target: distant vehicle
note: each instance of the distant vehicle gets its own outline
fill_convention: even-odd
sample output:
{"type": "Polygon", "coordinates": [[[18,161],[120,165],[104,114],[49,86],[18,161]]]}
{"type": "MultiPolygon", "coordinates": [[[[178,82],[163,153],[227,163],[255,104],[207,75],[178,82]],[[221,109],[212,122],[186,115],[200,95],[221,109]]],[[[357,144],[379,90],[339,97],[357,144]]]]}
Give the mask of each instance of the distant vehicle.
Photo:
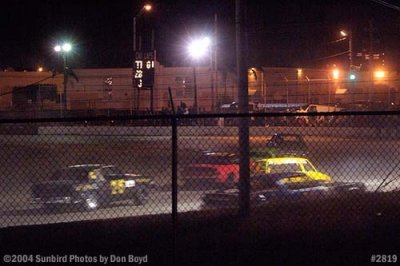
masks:
{"type": "MultiPolygon", "coordinates": [[[[239,111],[239,103],[237,102],[231,102],[233,103],[223,104],[220,107],[220,112],[223,113],[238,113],[239,111]]],[[[225,118],[220,118],[220,125],[231,126],[235,126],[239,125],[239,119],[236,117],[229,117],[225,118]]],[[[257,111],[258,111],[257,104],[250,102],[248,104],[248,109],[249,113],[253,113],[257,111]]],[[[254,117],[250,117],[250,123],[254,123],[255,119],[254,117]]]]}
{"type": "MultiPolygon", "coordinates": [[[[301,200],[320,200],[326,198],[344,196],[357,193],[364,193],[366,189],[364,183],[355,183],[323,182],[312,179],[303,173],[295,172],[284,172],[278,173],[263,174],[252,176],[250,180],[251,189],[250,196],[250,204],[253,206],[287,202],[293,202],[301,200]]],[[[239,197],[239,190],[235,188],[222,191],[208,192],[203,197],[203,208],[214,208],[218,207],[233,208],[238,207],[239,197]]]]}
{"type": "Polygon", "coordinates": [[[49,181],[37,183],[32,186],[33,201],[48,207],[71,205],[79,205],[88,210],[93,210],[112,202],[129,200],[139,205],[145,203],[148,195],[148,190],[152,184],[152,180],[137,174],[131,174],[122,172],[118,167],[112,165],[92,164],[86,164],[84,165],[73,165],[60,169],[54,173],[49,181]]]}
{"type": "Polygon", "coordinates": [[[299,156],[303,157],[307,155],[308,151],[307,145],[302,135],[296,134],[286,134],[276,133],[268,140],[265,147],[252,148],[250,152],[252,160],[260,159],[270,157],[295,156],[299,156]]]}
{"type": "MultiPolygon", "coordinates": [[[[239,103],[237,102],[231,102],[233,103],[223,104],[220,107],[222,113],[237,113],[239,110],[239,103]]],[[[257,104],[250,102],[249,101],[248,106],[249,112],[253,112],[257,110],[258,110],[258,108],[257,104]]]]}
{"type": "MultiPolygon", "coordinates": [[[[320,172],[317,169],[307,158],[299,157],[276,157],[272,158],[266,158],[257,160],[252,162],[251,169],[254,174],[258,174],[283,173],[302,173],[308,178],[312,180],[323,181],[328,182],[332,182],[332,178],[328,175],[320,172]]],[[[304,181],[301,178],[300,181],[304,181]]],[[[294,181],[294,179],[291,180],[294,181]]]]}
{"type": "Polygon", "coordinates": [[[239,166],[238,157],[232,153],[218,152],[204,151],[196,160],[196,162],[188,164],[181,169],[180,173],[180,177],[183,181],[183,186],[187,188],[225,188],[234,187],[239,179],[239,166]]]}
{"type": "MultiPolygon", "coordinates": [[[[335,106],[327,105],[310,104],[296,111],[298,113],[303,113],[307,114],[316,113],[321,113],[338,112],[343,110],[343,108],[335,106]]],[[[332,116],[318,116],[312,115],[314,116],[300,116],[296,117],[297,122],[301,125],[315,126],[318,125],[327,124],[331,123],[334,119],[334,117],[332,116]]]]}
{"type": "Polygon", "coordinates": [[[336,106],[328,105],[310,104],[306,106],[302,108],[301,108],[296,112],[301,113],[307,113],[324,112],[337,112],[342,110],[343,108],[338,107],[336,106]]]}
{"type": "Polygon", "coordinates": [[[300,109],[303,108],[309,104],[303,103],[258,103],[257,106],[258,110],[260,110],[266,112],[295,112],[300,109]]]}

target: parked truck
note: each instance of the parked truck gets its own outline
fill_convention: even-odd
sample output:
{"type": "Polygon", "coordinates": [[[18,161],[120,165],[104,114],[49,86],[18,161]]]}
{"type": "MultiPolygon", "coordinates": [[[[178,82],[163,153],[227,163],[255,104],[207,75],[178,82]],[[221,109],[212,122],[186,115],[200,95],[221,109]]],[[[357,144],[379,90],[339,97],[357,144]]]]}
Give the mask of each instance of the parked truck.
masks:
{"type": "MultiPolygon", "coordinates": [[[[296,117],[296,120],[300,125],[307,126],[328,125],[334,122],[335,118],[334,116],[328,115],[324,115],[318,116],[314,115],[306,116],[308,115],[300,116],[296,117]]],[[[308,105],[303,107],[296,111],[297,113],[301,113],[310,114],[320,113],[339,112],[343,110],[344,109],[333,105],[324,105],[314,104],[310,104],[308,105]]]]}

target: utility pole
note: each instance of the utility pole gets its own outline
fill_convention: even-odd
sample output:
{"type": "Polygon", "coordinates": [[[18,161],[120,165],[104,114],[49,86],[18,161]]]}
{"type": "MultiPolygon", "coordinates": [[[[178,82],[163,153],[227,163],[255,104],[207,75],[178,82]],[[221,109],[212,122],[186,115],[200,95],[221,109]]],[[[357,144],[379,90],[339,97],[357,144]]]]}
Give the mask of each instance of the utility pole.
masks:
{"type": "MultiPolygon", "coordinates": [[[[141,87],[137,86],[135,79],[136,71],[136,66],[135,61],[137,49],[137,20],[146,12],[150,12],[152,8],[153,7],[149,4],[145,4],[133,18],[133,46],[132,67],[132,94],[131,115],[133,111],[135,108],[138,112],[140,105],[140,91],[141,87]],[[135,104],[135,97],[136,99],[136,107],[135,104]]],[[[139,51],[143,50],[142,49],[142,41],[141,36],[138,36],[139,42],[139,51]]],[[[153,44],[153,38],[152,40],[152,46],[153,44]]]]}
{"type": "Polygon", "coordinates": [[[197,92],[197,88],[196,73],[196,65],[193,65],[193,78],[194,94],[194,102],[193,106],[196,113],[197,114],[199,114],[199,108],[197,92]]]}
{"type": "Polygon", "coordinates": [[[68,73],[67,58],[66,53],[63,53],[63,77],[64,75],[63,82],[63,88],[64,92],[63,101],[63,105],[64,117],[66,116],[67,112],[67,91],[68,77],[68,73]]]}
{"type": "Polygon", "coordinates": [[[353,36],[352,36],[353,34],[351,30],[348,37],[349,45],[349,70],[350,72],[353,68],[353,36]]]}
{"type": "MultiPolygon", "coordinates": [[[[370,88],[373,84],[373,79],[372,60],[372,43],[373,33],[372,20],[370,20],[369,23],[369,35],[370,47],[369,51],[370,55],[369,62],[369,69],[371,81],[371,86],[369,86],[369,100],[370,102],[371,88],[370,88]]],[[[379,4],[397,11],[400,12],[400,7],[396,5],[391,4],[385,1],[377,0],[370,0],[372,1],[379,4]]],[[[389,93],[390,95],[390,90],[389,93]]]]}
{"type": "Polygon", "coordinates": [[[373,26],[371,18],[369,21],[369,29],[368,27],[369,35],[369,52],[368,67],[369,77],[371,80],[370,84],[368,87],[368,103],[371,104],[371,91],[374,84],[373,79],[374,81],[373,72],[373,61],[372,63],[373,55],[373,26]]]}

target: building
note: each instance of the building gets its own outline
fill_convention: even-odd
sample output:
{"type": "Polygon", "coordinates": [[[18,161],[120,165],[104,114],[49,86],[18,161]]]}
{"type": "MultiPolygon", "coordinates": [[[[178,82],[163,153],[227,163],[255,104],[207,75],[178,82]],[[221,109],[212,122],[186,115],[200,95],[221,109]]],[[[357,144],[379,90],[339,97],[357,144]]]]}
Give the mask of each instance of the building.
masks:
{"type": "MultiPolygon", "coordinates": [[[[128,68],[102,69],[74,69],[77,79],[69,76],[67,84],[67,111],[86,114],[133,113],[137,111],[156,112],[171,108],[171,101],[176,106],[183,103],[193,111],[197,99],[199,112],[218,112],[221,105],[238,101],[238,97],[235,70],[221,70],[214,72],[209,66],[191,67],[165,67],[156,63],[154,70],[154,84],[152,89],[142,89],[138,91],[136,97],[132,85],[132,69],[128,68]]],[[[337,70],[327,69],[275,68],[249,68],[248,76],[249,84],[248,89],[250,102],[259,103],[314,103],[331,105],[340,103],[379,102],[386,108],[399,104],[399,89],[398,72],[357,72],[350,78],[349,73],[337,70]]],[[[40,117],[44,114],[63,114],[63,75],[49,72],[25,72],[5,71],[0,73],[0,111],[4,113],[13,113],[24,114],[24,117],[40,117]]]]}

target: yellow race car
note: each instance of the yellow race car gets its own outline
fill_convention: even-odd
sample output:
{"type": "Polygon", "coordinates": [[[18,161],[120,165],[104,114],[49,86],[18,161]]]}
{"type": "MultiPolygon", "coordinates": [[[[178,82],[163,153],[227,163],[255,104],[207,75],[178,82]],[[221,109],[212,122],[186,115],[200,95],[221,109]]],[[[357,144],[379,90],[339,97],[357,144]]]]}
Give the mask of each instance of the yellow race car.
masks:
{"type": "Polygon", "coordinates": [[[286,182],[303,182],[307,180],[316,180],[321,181],[332,182],[332,178],[328,175],[320,172],[317,169],[308,159],[301,157],[275,157],[273,158],[269,158],[259,159],[255,161],[251,162],[251,166],[252,174],[257,174],[284,173],[304,173],[304,175],[300,175],[297,179],[292,178],[286,182]]]}

